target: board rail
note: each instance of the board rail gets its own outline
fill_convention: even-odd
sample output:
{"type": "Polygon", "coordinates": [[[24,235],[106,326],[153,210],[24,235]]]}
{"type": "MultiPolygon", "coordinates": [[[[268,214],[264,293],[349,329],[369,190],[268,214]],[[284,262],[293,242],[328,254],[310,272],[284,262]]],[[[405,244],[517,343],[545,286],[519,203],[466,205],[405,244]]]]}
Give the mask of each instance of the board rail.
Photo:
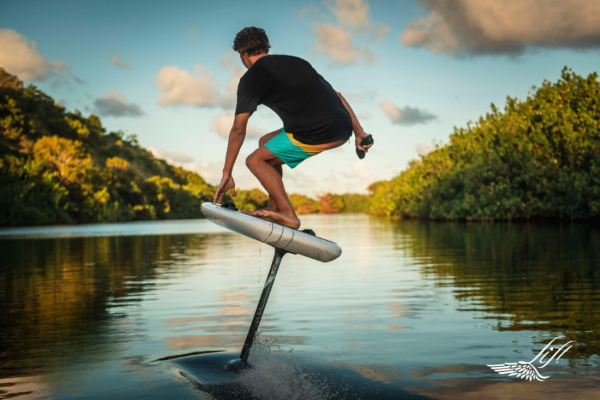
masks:
{"type": "Polygon", "coordinates": [[[329,262],[338,258],[343,251],[336,243],[309,233],[294,229],[235,210],[225,207],[220,204],[206,202],[201,205],[201,212],[212,222],[225,228],[289,253],[302,255],[323,262],[329,262]]]}

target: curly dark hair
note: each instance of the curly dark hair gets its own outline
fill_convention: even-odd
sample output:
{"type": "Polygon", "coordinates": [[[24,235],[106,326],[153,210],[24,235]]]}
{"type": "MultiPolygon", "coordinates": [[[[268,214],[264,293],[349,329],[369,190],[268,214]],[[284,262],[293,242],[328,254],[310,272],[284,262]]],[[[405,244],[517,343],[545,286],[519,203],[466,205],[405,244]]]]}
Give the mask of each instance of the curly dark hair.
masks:
{"type": "Polygon", "coordinates": [[[233,44],[233,49],[241,54],[245,53],[250,56],[268,52],[270,47],[269,40],[264,29],[253,27],[246,27],[236,34],[233,44]]]}

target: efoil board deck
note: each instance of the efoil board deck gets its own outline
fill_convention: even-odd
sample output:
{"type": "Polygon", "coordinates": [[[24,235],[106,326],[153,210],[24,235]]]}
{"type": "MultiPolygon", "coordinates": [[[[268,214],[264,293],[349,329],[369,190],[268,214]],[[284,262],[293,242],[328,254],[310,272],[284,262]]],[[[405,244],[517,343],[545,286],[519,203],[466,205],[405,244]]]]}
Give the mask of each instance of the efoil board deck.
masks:
{"type": "Polygon", "coordinates": [[[238,211],[229,209],[217,204],[207,202],[202,204],[201,210],[208,219],[217,224],[233,231],[290,253],[302,255],[323,262],[328,262],[340,257],[342,250],[337,244],[328,240],[297,230],[238,211]]]}

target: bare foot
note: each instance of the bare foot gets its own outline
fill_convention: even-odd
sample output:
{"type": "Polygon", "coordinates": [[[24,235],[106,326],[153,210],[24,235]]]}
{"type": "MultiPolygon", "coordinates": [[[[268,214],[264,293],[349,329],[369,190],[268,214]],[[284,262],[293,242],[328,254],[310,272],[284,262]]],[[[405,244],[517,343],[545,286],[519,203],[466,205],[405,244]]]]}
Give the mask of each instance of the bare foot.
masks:
{"type": "Polygon", "coordinates": [[[254,216],[255,216],[277,223],[293,229],[298,229],[300,225],[300,221],[296,215],[273,211],[267,210],[258,210],[254,212],[254,216]]]}
{"type": "Polygon", "coordinates": [[[277,212],[277,210],[275,209],[266,208],[264,209],[260,209],[251,211],[247,210],[240,210],[244,213],[250,215],[259,217],[258,213],[265,211],[277,212]]]}
{"type": "Polygon", "coordinates": [[[255,215],[255,213],[263,211],[278,212],[278,210],[275,205],[274,207],[270,205],[265,208],[259,209],[253,211],[247,212],[253,215],[255,215]]]}

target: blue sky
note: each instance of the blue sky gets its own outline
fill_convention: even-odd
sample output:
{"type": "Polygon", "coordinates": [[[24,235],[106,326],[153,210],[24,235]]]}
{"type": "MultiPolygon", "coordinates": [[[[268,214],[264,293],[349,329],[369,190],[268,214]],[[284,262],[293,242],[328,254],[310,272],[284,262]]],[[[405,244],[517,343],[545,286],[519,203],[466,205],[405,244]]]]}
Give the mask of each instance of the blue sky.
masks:
{"type": "MultiPolygon", "coordinates": [[[[502,106],[507,96],[524,99],[532,85],[540,85],[544,78],[556,82],[565,64],[584,76],[598,69],[600,40],[600,2],[595,0],[533,1],[456,0],[451,8],[443,0],[416,1],[330,0],[326,1],[167,1],[3,1],[0,17],[0,66],[32,83],[71,110],[99,114],[107,130],[120,130],[137,135],[141,144],[167,160],[198,172],[212,183],[219,183],[226,147],[226,132],[233,119],[234,90],[244,68],[230,48],[236,33],[246,26],[261,26],[269,36],[273,54],[289,54],[307,59],[335,88],[346,96],[366,131],[373,134],[377,142],[364,161],[358,161],[352,144],[317,156],[293,170],[284,169],[284,180],[288,191],[313,195],[323,192],[363,192],[370,183],[395,176],[435,142],[446,143],[454,126],[461,127],[487,113],[492,102],[502,106]]],[[[263,105],[250,120],[251,127],[233,174],[240,189],[260,186],[242,163],[257,145],[257,136],[281,128],[281,121],[263,105]]]]}

